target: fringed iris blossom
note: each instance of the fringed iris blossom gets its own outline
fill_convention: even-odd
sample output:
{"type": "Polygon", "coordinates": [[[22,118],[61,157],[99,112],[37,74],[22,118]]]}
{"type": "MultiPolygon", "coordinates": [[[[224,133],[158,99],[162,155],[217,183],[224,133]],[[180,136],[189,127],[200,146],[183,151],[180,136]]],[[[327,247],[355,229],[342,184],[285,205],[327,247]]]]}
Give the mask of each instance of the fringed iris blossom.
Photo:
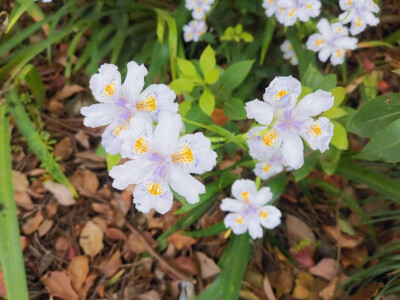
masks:
{"type": "Polygon", "coordinates": [[[334,100],[331,93],[320,90],[306,96],[299,103],[297,100],[301,92],[301,85],[299,81],[291,76],[287,77],[276,77],[265,91],[263,98],[265,102],[256,99],[246,103],[247,116],[254,119],[263,126],[256,126],[251,129],[248,134],[249,139],[248,141],[250,154],[254,159],[262,160],[269,155],[278,151],[282,152],[283,160],[283,164],[295,169],[300,168],[303,164],[304,160],[303,153],[303,144],[301,137],[305,139],[311,148],[323,152],[329,148],[329,144],[333,134],[333,124],[325,117],[319,117],[315,119],[318,115],[332,107],[334,100]]]}
{"type": "Polygon", "coordinates": [[[281,23],[286,26],[290,26],[294,25],[297,20],[304,22],[308,22],[310,18],[319,16],[321,7],[321,2],[318,0],[278,0],[277,4],[278,8],[276,14],[277,20],[281,23]]]}
{"type": "Polygon", "coordinates": [[[365,30],[366,25],[375,26],[379,23],[379,19],[373,14],[379,12],[379,6],[372,0],[340,0],[339,2],[341,9],[345,11],[339,15],[339,20],[344,24],[351,23],[350,31],[352,35],[356,35],[365,30]]]}
{"type": "Polygon", "coordinates": [[[282,155],[279,151],[274,153],[267,153],[267,156],[262,159],[261,161],[257,162],[255,166],[254,173],[263,180],[266,180],[284,170],[284,160],[282,155]]]}
{"type": "Polygon", "coordinates": [[[198,20],[193,20],[189,22],[189,24],[183,26],[184,38],[185,42],[189,42],[191,41],[198,42],[200,37],[207,31],[207,26],[205,22],[206,21],[198,20]]]}
{"type": "Polygon", "coordinates": [[[331,65],[337,65],[343,63],[345,56],[346,50],[352,50],[356,49],[357,45],[357,39],[348,36],[348,29],[339,22],[330,25],[327,19],[322,19],[318,22],[317,27],[320,33],[312,34],[309,38],[307,42],[307,49],[314,51],[318,51],[318,57],[322,62],[326,62],[330,56],[331,65]]]}
{"type": "Polygon", "coordinates": [[[194,19],[198,20],[202,20],[210,10],[212,5],[214,2],[214,0],[186,0],[185,6],[187,9],[192,11],[192,15],[194,19]]]}
{"type": "Polygon", "coordinates": [[[120,133],[129,127],[129,121],[134,118],[140,115],[147,117],[154,121],[158,121],[160,112],[167,111],[175,114],[178,108],[178,104],[174,102],[176,95],[169,87],[163,84],[152,84],[142,92],[144,82],[144,78],[147,74],[147,68],[143,65],[139,65],[133,61],[128,63],[127,68],[128,69],[126,78],[123,84],[121,84],[121,76],[116,65],[110,64],[103,64],[99,69],[99,73],[92,76],[90,82],[90,87],[96,100],[101,103],[82,108],[81,112],[85,117],[83,122],[86,127],[96,127],[108,125],[105,130],[102,136],[102,145],[108,153],[114,155],[120,152],[121,142],[120,133]]]}
{"type": "Polygon", "coordinates": [[[291,44],[288,40],[285,40],[283,44],[280,47],[281,51],[284,53],[283,57],[291,62],[292,65],[297,65],[298,63],[298,59],[293,48],[291,44]]]}
{"type": "Polygon", "coordinates": [[[230,212],[224,219],[225,226],[232,229],[235,234],[242,234],[249,230],[250,236],[254,239],[261,238],[263,234],[262,226],[268,229],[272,229],[278,226],[281,222],[281,217],[282,215],[279,209],[271,205],[265,205],[271,200],[273,195],[268,187],[264,187],[257,191],[256,184],[250,180],[236,180],[232,186],[232,194],[235,199],[227,198],[223,199],[221,205],[221,210],[230,212]]]}
{"type": "Polygon", "coordinates": [[[278,0],[264,0],[262,4],[262,6],[265,10],[266,15],[269,17],[270,17],[275,14],[279,11],[279,8],[277,4],[278,0]]]}
{"type": "Polygon", "coordinates": [[[205,186],[189,174],[199,174],[209,171],[215,166],[217,154],[211,150],[211,142],[202,133],[188,134],[179,138],[181,129],[183,125],[179,114],[161,113],[157,127],[153,130],[153,123],[143,118],[135,118],[130,120],[131,128],[123,133],[122,156],[133,159],[121,165],[113,167],[109,175],[114,178],[113,187],[123,190],[130,184],[136,184],[132,199],[138,210],[147,213],[153,208],[158,212],[164,214],[172,208],[173,196],[170,187],[177,193],[185,198],[190,203],[195,203],[199,201],[199,194],[205,193],[205,186]]]}

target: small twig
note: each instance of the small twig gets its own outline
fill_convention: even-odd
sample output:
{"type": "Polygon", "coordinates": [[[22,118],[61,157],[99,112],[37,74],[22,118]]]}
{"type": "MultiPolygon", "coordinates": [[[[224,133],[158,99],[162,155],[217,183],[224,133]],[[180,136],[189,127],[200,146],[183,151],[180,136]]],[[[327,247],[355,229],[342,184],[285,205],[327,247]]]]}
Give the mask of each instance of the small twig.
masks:
{"type": "Polygon", "coordinates": [[[127,226],[132,232],[132,233],[137,235],[138,236],[140,240],[146,248],[148,252],[152,255],[174,275],[182,280],[189,282],[195,283],[197,282],[193,279],[188,277],[184,274],[172,266],[160,255],[156,252],[143,236],[142,234],[131,225],[127,222],[127,226]]]}

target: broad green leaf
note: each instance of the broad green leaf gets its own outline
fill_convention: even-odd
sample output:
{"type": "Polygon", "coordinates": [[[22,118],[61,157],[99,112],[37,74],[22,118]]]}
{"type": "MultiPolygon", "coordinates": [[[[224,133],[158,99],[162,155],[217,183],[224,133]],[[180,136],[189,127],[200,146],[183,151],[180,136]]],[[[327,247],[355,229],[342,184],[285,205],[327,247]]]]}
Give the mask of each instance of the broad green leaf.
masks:
{"type": "Polygon", "coordinates": [[[285,190],[287,184],[286,180],[287,178],[286,174],[283,173],[271,179],[269,179],[265,185],[266,186],[270,188],[272,195],[272,199],[267,203],[269,204],[273,204],[282,194],[285,190]]]}
{"type": "Polygon", "coordinates": [[[10,142],[11,140],[9,128],[9,119],[6,113],[7,106],[4,103],[0,105],[0,197],[1,212],[0,217],[0,259],[1,269],[4,275],[4,279],[7,292],[8,299],[29,300],[28,294],[25,270],[24,260],[21,248],[19,226],[17,214],[17,210],[14,198],[14,194],[12,176],[12,168],[11,149],[10,142]]]}
{"type": "Polygon", "coordinates": [[[336,76],[335,74],[325,75],[315,67],[311,65],[309,65],[304,75],[304,79],[302,80],[302,84],[308,87],[309,87],[314,91],[321,89],[321,90],[328,91],[332,90],[336,85],[337,79],[336,81],[336,76]]]}
{"type": "Polygon", "coordinates": [[[355,157],[359,159],[367,160],[372,161],[381,161],[390,163],[399,162],[400,160],[400,119],[398,119],[381,130],[377,135],[373,137],[365,147],[355,157]]]}
{"type": "Polygon", "coordinates": [[[339,107],[333,107],[327,111],[325,111],[322,115],[330,119],[336,119],[344,116],[348,113],[345,110],[339,107]]]}
{"type": "Polygon", "coordinates": [[[241,33],[242,33],[243,29],[243,28],[242,24],[238,24],[237,26],[236,24],[235,30],[235,34],[238,35],[241,33]]]}
{"type": "Polygon", "coordinates": [[[194,87],[194,85],[193,80],[188,79],[184,78],[180,78],[173,80],[169,85],[169,87],[178,95],[183,93],[184,92],[191,93],[194,87]]]}
{"type": "Polygon", "coordinates": [[[276,23],[275,18],[267,18],[266,26],[264,30],[263,39],[261,50],[260,65],[262,65],[263,64],[273,36],[275,29],[276,23]]]}
{"type": "Polygon", "coordinates": [[[44,86],[39,73],[37,69],[32,65],[28,63],[21,72],[20,77],[25,81],[32,93],[36,101],[37,105],[39,109],[43,106],[46,94],[44,86]]]}
{"type": "Polygon", "coordinates": [[[195,78],[197,77],[197,73],[195,68],[193,64],[189,61],[181,58],[178,58],[177,61],[180,72],[187,78],[195,78]]]}
{"type": "Polygon", "coordinates": [[[12,10],[8,19],[8,25],[5,31],[7,34],[21,16],[34,2],[30,0],[19,0],[21,1],[16,1],[13,10],[12,10]]]}
{"type": "Polygon", "coordinates": [[[225,93],[229,93],[230,92],[237,87],[244,81],[248,74],[254,62],[254,60],[245,60],[247,61],[242,61],[234,64],[228,67],[226,71],[222,74],[220,81],[221,84],[220,89],[224,91],[225,93]]]}
{"type": "Polygon", "coordinates": [[[205,80],[206,83],[211,85],[217,82],[219,77],[220,72],[219,69],[214,69],[210,70],[206,73],[205,80]]]}
{"type": "Polygon", "coordinates": [[[348,138],[346,129],[339,123],[335,121],[330,121],[332,122],[334,126],[333,133],[334,134],[331,140],[331,144],[335,146],[337,148],[341,150],[347,150],[348,148],[348,138]]]}
{"type": "Polygon", "coordinates": [[[313,92],[312,89],[306,86],[302,86],[302,89],[300,94],[298,98],[298,102],[299,101],[307,95],[312,93],[313,92]]]}
{"type": "Polygon", "coordinates": [[[218,223],[217,223],[206,228],[188,232],[184,232],[184,234],[190,236],[194,238],[199,238],[212,236],[217,235],[222,232],[227,230],[227,228],[225,226],[223,221],[218,223]]]}
{"type": "Polygon", "coordinates": [[[179,108],[178,113],[182,116],[184,117],[191,108],[191,106],[192,102],[188,100],[184,100],[183,102],[179,104],[179,108]]]}
{"type": "Polygon", "coordinates": [[[366,103],[360,107],[350,119],[348,125],[348,130],[362,137],[368,137],[370,138],[380,133],[387,125],[400,118],[400,94],[392,94],[390,95],[380,96],[366,103]]]}
{"type": "Polygon", "coordinates": [[[296,170],[292,170],[295,177],[295,181],[297,182],[305,178],[311,173],[315,166],[317,162],[318,158],[318,154],[315,150],[308,155],[304,157],[304,163],[302,167],[296,170]]]}
{"type": "Polygon", "coordinates": [[[334,97],[334,101],[333,108],[338,107],[344,100],[346,95],[346,91],[345,88],[338,86],[340,87],[336,87],[331,90],[330,91],[334,97]]]}
{"type": "Polygon", "coordinates": [[[205,89],[200,97],[199,101],[199,105],[203,112],[210,116],[212,113],[214,109],[215,105],[215,98],[213,94],[207,89],[205,89]]]}
{"type": "Polygon", "coordinates": [[[329,149],[323,153],[320,154],[319,163],[324,172],[328,175],[332,175],[335,171],[340,161],[341,155],[341,151],[333,146],[331,145],[329,149]]]}
{"type": "Polygon", "coordinates": [[[6,95],[6,100],[12,114],[20,132],[26,140],[31,151],[33,151],[38,158],[49,173],[53,175],[55,180],[67,187],[76,198],[77,194],[74,188],[61,170],[53,155],[49,152],[46,144],[42,140],[38,132],[36,131],[34,126],[24,108],[15,89],[11,89],[6,95]]]}
{"type": "MultiPolygon", "coordinates": [[[[202,111],[197,103],[192,103],[190,110],[187,113],[185,117],[186,119],[197,122],[200,125],[204,125],[209,124],[212,122],[211,118],[202,111]]],[[[199,128],[199,125],[195,125],[185,122],[185,127],[186,133],[191,133],[197,129],[199,128]]]]}
{"type": "Polygon", "coordinates": [[[213,48],[209,45],[208,45],[203,52],[200,57],[200,67],[205,79],[206,79],[207,82],[207,75],[209,71],[213,70],[216,64],[215,52],[214,52],[213,48]]]}
{"type": "Polygon", "coordinates": [[[233,98],[224,103],[223,111],[225,114],[227,116],[233,120],[241,120],[246,118],[246,112],[244,104],[242,100],[237,98],[233,98]]]}
{"type": "Polygon", "coordinates": [[[163,43],[165,28],[165,20],[159,15],[157,15],[157,24],[156,31],[158,40],[160,44],[164,44],[163,43]]]}
{"type": "Polygon", "coordinates": [[[372,171],[357,164],[353,162],[346,160],[342,160],[335,172],[337,174],[345,177],[349,179],[366,185],[372,189],[394,201],[400,203],[400,193],[399,182],[387,176],[377,172],[372,171]]]}
{"type": "Polygon", "coordinates": [[[360,87],[360,93],[362,100],[362,102],[367,102],[377,97],[378,93],[378,86],[380,78],[380,72],[375,70],[369,73],[364,76],[362,85],[360,87]]]}
{"type": "Polygon", "coordinates": [[[106,158],[107,170],[110,171],[114,166],[118,165],[121,159],[121,155],[120,154],[112,155],[108,153],[106,153],[106,158]]]}
{"type": "Polygon", "coordinates": [[[251,33],[246,32],[242,32],[240,35],[240,38],[244,40],[245,42],[250,43],[254,41],[254,39],[253,35],[249,34],[251,33]]]}

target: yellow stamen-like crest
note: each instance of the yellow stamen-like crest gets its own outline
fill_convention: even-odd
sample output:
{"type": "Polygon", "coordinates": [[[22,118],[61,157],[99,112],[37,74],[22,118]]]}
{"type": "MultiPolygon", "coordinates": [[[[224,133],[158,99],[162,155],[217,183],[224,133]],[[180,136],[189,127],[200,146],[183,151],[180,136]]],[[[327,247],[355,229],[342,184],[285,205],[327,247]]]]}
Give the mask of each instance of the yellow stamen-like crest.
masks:
{"type": "Polygon", "coordinates": [[[143,100],[137,103],[136,104],[136,109],[139,111],[144,111],[150,113],[156,111],[157,107],[156,100],[154,96],[153,95],[149,95],[143,100]]]}
{"type": "Polygon", "coordinates": [[[113,81],[113,83],[107,84],[106,85],[103,92],[103,96],[109,97],[113,96],[116,92],[117,88],[116,89],[116,85],[113,81]]]}
{"type": "Polygon", "coordinates": [[[171,159],[173,163],[178,164],[183,164],[188,165],[192,163],[194,159],[194,156],[192,151],[188,145],[185,145],[178,150],[178,151],[171,155],[171,159]]]}
{"type": "Polygon", "coordinates": [[[264,219],[266,219],[268,215],[268,212],[266,211],[260,211],[259,216],[260,214],[260,218],[261,217],[264,219]]]}
{"type": "Polygon", "coordinates": [[[141,138],[137,139],[134,145],[134,152],[138,153],[142,153],[140,154],[147,152],[149,148],[147,139],[144,137],[139,137],[141,138]]]}
{"type": "Polygon", "coordinates": [[[249,193],[247,192],[242,192],[241,195],[242,198],[247,205],[249,202],[249,193]]]}
{"type": "Polygon", "coordinates": [[[262,136],[263,143],[268,147],[274,147],[279,136],[279,134],[275,129],[273,130],[272,130],[266,134],[262,136]]]}
{"type": "Polygon", "coordinates": [[[320,126],[317,122],[316,124],[312,125],[309,130],[313,137],[314,138],[315,138],[322,134],[322,131],[320,126]]]}
{"type": "Polygon", "coordinates": [[[267,163],[263,165],[262,170],[267,173],[267,171],[268,173],[271,167],[271,164],[269,163],[267,163]]]}
{"type": "Polygon", "coordinates": [[[146,191],[152,195],[155,196],[161,195],[163,193],[163,189],[161,183],[156,183],[152,181],[148,183],[146,187],[146,191]]]}

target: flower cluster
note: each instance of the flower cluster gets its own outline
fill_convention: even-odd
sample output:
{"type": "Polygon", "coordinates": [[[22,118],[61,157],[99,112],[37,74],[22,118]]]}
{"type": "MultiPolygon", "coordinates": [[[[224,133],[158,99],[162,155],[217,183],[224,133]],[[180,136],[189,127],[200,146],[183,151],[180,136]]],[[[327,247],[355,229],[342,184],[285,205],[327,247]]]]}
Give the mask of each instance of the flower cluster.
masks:
{"type": "Polygon", "coordinates": [[[121,85],[121,76],[116,66],[111,64],[105,64],[100,67],[98,74],[93,75],[90,81],[90,87],[95,99],[101,103],[81,108],[81,113],[85,116],[84,124],[89,127],[97,127],[107,125],[102,136],[102,144],[106,151],[111,154],[120,153],[122,157],[132,159],[122,165],[113,167],[109,174],[114,179],[113,186],[118,189],[124,189],[130,184],[137,184],[132,197],[137,209],[143,212],[147,212],[152,208],[161,213],[166,213],[172,206],[173,197],[170,187],[177,193],[185,197],[190,204],[199,201],[199,194],[206,192],[203,184],[191,176],[190,173],[199,174],[211,170],[216,163],[216,153],[211,150],[211,143],[202,133],[190,134],[180,137],[180,132],[183,125],[181,118],[177,113],[178,105],[174,102],[176,95],[169,87],[163,84],[152,84],[142,91],[147,70],[144,66],[132,61],[127,64],[128,71],[125,81],[121,85]],[[153,126],[153,122],[158,122],[157,126],[153,126]]]}
{"type": "Polygon", "coordinates": [[[303,146],[302,138],[306,141],[312,150],[319,150],[323,152],[329,148],[329,144],[333,134],[333,124],[325,117],[319,117],[320,114],[333,106],[334,100],[331,93],[320,90],[307,95],[298,102],[298,98],[301,92],[301,83],[291,76],[275,78],[266,89],[263,98],[264,102],[257,99],[246,103],[247,117],[254,119],[263,126],[254,126],[248,133],[248,142],[250,155],[261,162],[256,165],[255,173],[262,178],[266,179],[278,173],[285,167],[296,169],[300,168],[304,163],[303,146]]]}
{"type": "Polygon", "coordinates": [[[366,25],[375,26],[379,23],[379,19],[373,14],[379,12],[379,6],[372,0],[340,0],[339,4],[341,8],[344,12],[339,15],[339,20],[344,24],[351,23],[350,32],[352,35],[356,35],[360,33],[366,29],[366,25]]]}
{"type": "Polygon", "coordinates": [[[283,44],[282,44],[280,48],[284,55],[283,55],[285,59],[290,60],[291,64],[293,65],[297,65],[298,63],[298,59],[292,46],[290,42],[291,41],[285,40],[283,44]]]}
{"type": "Polygon", "coordinates": [[[207,26],[205,22],[206,17],[207,13],[211,10],[211,7],[215,0],[186,0],[185,6],[188,10],[192,11],[192,15],[193,19],[188,24],[183,26],[184,38],[185,42],[189,42],[191,41],[198,42],[200,37],[207,31],[207,26]]]}

